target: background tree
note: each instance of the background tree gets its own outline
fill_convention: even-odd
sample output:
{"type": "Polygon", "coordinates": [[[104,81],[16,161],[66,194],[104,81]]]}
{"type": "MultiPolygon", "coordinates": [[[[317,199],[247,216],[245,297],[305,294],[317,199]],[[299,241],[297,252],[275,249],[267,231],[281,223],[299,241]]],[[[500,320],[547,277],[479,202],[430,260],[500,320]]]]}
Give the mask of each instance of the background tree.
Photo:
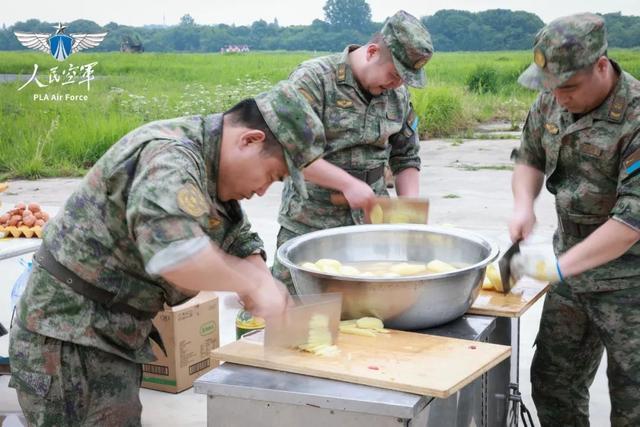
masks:
{"type": "Polygon", "coordinates": [[[371,10],[369,4],[364,0],[328,0],[323,8],[326,21],[336,28],[349,29],[353,29],[364,32],[368,32],[371,25],[371,10]]]}

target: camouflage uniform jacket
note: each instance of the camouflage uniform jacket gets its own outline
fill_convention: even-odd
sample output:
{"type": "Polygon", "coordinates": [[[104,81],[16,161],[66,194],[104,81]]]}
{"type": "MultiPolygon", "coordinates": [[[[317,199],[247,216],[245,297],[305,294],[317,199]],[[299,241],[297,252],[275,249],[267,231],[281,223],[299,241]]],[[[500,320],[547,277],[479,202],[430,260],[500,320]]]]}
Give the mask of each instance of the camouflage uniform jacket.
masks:
{"type": "MultiPolygon", "coordinates": [[[[558,254],[564,253],[587,236],[577,235],[570,230],[586,226],[591,230],[612,218],[640,231],[640,120],[640,82],[621,70],[619,66],[611,61],[619,75],[618,83],[606,100],[597,108],[574,121],[573,115],[557,103],[551,92],[542,92],[530,110],[523,132],[521,146],[515,154],[517,163],[529,165],[545,173],[547,189],[555,195],[559,226],[554,237],[554,248],[558,254]]],[[[633,246],[627,253],[615,260],[577,276],[572,287],[576,291],[599,291],[623,289],[640,285],[640,243],[633,246]]]]}
{"type": "MultiPolygon", "coordinates": [[[[261,250],[263,245],[257,234],[250,231],[250,225],[237,201],[222,203],[217,199],[216,184],[222,128],[222,115],[187,117],[150,123],[131,132],[114,145],[94,166],[65,204],[63,211],[48,223],[43,239],[53,256],[62,264],[88,282],[117,295],[115,300],[145,311],[160,311],[165,303],[174,305],[189,298],[160,277],[149,275],[144,268],[153,256],[173,242],[207,236],[225,252],[242,258],[261,250]]],[[[19,305],[18,321],[29,330],[61,340],[98,348],[136,362],[150,361],[154,359],[148,337],[152,326],[151,320],[139,320],[127,313],[115,313],[75,292],[40,268],[35,268],[19,305]]]]}
{"type": "MultiPolygon", "coordinates": [[[[394,174],[408,168],[420,168],[419,143],[416,131],[417,121],[410,103],[410,95],[406,87],[386,91],[379,96],[368,98],[364,93],[355,79],[347,55],[358,46],[349,46],[341,53],[305,61],[288,78],[299,88],[323,123],[327,142],[323,159],[347,171],[359,171],[370,170],[384,165],[388,162],[394,174]]],[[[284,187],[279,217],[279,221],[282,226],[297,233],[352,224],[351,210],[344,206],[335,206],[330,203],[331,190],[307,182],[308,200],[303,200],[287,179],[284,187]]],[[[371,184],[376,194],[387,194],[383,178],[371,184]]]]}

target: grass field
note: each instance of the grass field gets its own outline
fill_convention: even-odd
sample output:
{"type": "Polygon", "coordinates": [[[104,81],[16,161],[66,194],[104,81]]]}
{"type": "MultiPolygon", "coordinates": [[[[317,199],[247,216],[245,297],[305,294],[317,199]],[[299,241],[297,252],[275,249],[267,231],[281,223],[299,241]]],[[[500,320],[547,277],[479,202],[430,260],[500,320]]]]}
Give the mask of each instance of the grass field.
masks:
{"type": "MultiPolygon", "coordinates": [[[[275,52],[228,55],[210,54],[152,54],[130,55],[117,53],[77,54],[61,64],[49,56],[35,52],[0,52],[0,74],[32,75],[35,63],[39,65],[38,80],[45,84],[49,84],[49,69],[58,66],[57,75],[68,70],[69,64],[80,65],[96,62],[95,76],[89,92],[86,85],[53,83],[44,89],[32,82],[19,92],[24,80],[0,84],[0,178],[80,175],[101,156],[109,146],[130,130],[148,121],[184,115],[222,111],[244,98],[257,94],[288,75],[301,61],[320,54],[308,52],[275,52]],[[88,101],[50,101],[34,100],[34,94],[88,95],[88,101]]],[[[488,53],[438,53],[427,66],[428,88],[412,91],[413,101],[420,118],[420,131],[423,136],[465,136],[477,123],[495,119],[509,120],[515,127],[521,122],[536,94],[517,85],[516,78],[531,60],[530,52],[492,52],[488,53]]],[[[636,76],[640,78],[640,50],[615,50],[610,55],[636,76]]]]}

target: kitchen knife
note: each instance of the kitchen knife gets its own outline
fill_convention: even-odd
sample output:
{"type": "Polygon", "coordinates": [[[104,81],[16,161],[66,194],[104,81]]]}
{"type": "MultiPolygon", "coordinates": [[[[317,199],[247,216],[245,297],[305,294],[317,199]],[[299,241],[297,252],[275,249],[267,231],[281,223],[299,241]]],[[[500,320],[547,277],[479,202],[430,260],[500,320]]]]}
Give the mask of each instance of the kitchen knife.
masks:
{"type": "Polygon", "coordinates": [[[509,247],[503,256],[498,263],[503,290],[501,291],[505,294],[509,292],[511,288],[511,277],[510,264],[512,257],[516,254],[520,252],[520,247],[519,245],[520,241],[516,241],[509,247]]]}

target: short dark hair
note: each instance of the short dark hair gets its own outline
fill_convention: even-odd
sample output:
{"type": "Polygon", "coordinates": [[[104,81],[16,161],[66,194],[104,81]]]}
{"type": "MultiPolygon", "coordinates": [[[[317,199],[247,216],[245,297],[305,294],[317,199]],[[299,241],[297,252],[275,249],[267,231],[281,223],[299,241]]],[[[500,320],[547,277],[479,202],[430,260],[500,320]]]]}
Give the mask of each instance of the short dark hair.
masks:
{"type": "Polygon", "coordinates": [[[241,101],[225,112],[224,116],[229,118],[231,124],[244,126],[248,128],[262,131],[265,135],[264,145],[261,152],[266,156],[277,156],[282,154],[282,147],[275,136],[270,129],[264,119],[254,99],[249,98],[241,101]]]}
{"type": "Polygon", "coordinates": [[[389,48],[384,40],[384,38],[381,33],[375,33],[371,38],[368,43],[371,44],[375,44],[379,46],[380,56],[380,60],[384,62],[392,61],[392,54],[389,48]]]}

